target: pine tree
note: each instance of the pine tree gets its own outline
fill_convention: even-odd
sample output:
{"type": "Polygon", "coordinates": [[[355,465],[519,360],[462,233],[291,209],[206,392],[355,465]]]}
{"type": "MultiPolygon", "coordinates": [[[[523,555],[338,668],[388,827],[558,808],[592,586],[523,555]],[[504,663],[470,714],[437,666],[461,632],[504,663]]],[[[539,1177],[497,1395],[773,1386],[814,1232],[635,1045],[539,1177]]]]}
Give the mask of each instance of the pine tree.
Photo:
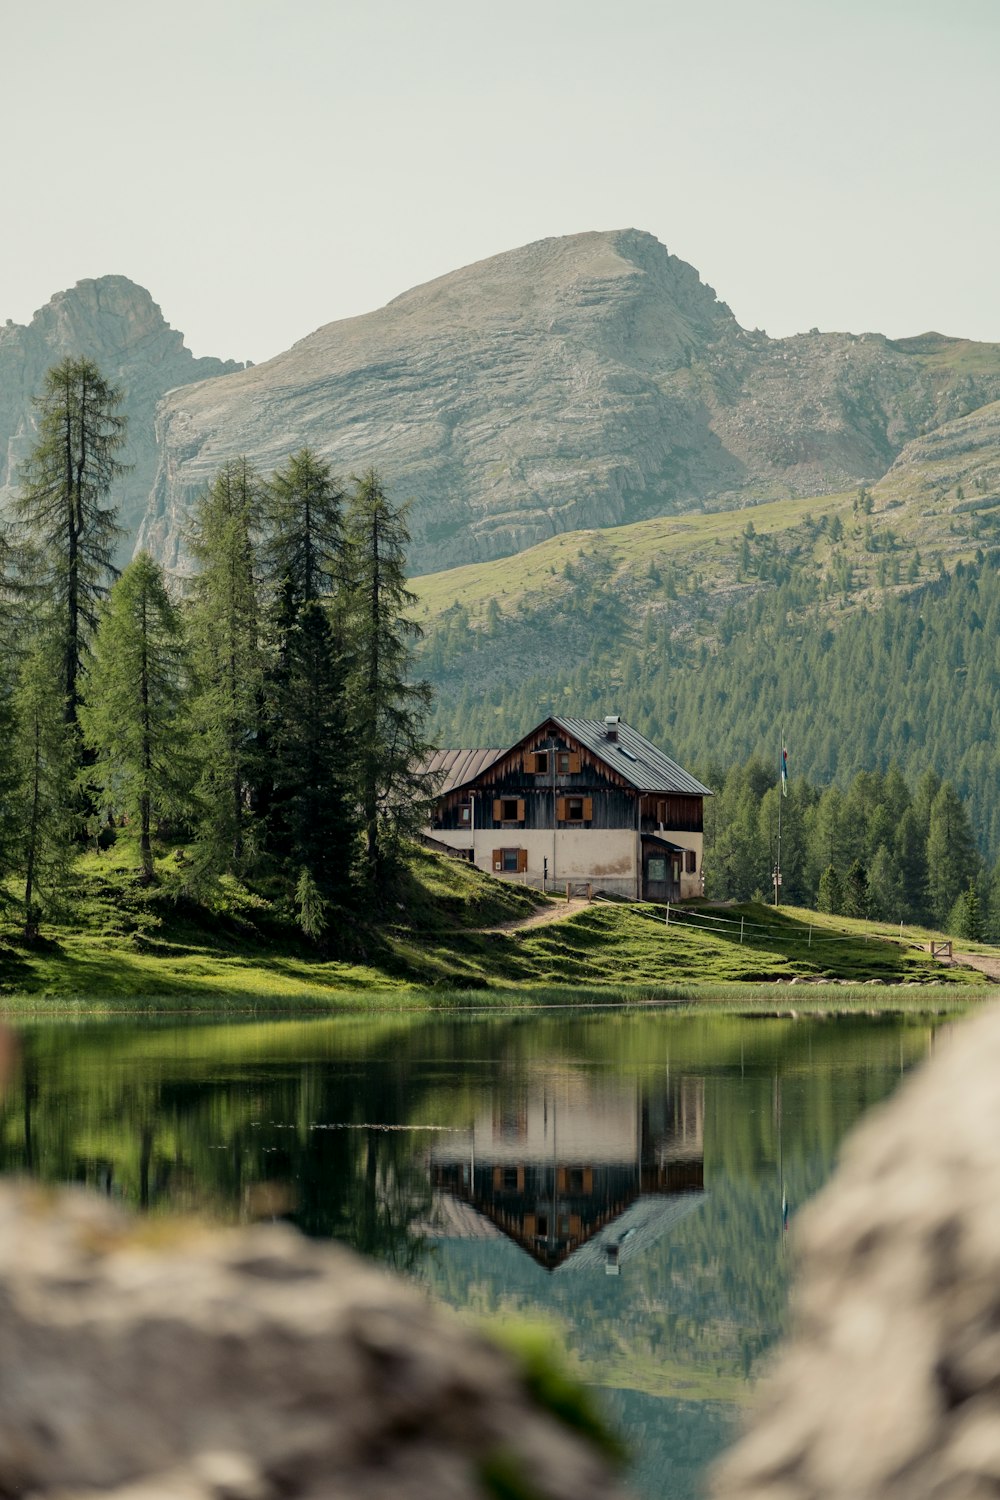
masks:
{"type": "Polygon", "coordinates": [[[358,835],[350,729],[347,721],[346,666],[324,606],[314,599],[299,610],[296,621],[283,632],[280,663],[269,683],[269,746],[273,793],[271,816],[273,849],[292,871],[306,871],[324,903],[342,907],[348,904],[358,835]]]}
{"type": "Polygon", "coordinates": [[[956,937],[970,941],[982,941],[985,933],[980,901],[975,884],[971,882],[966,891],[961,894],[954,904],[947,921],[946,930],[956,937]]]}
{"type": "Polygon", "coordinates": [[[68,875],[74,827],[67,787],[72,785],[75,769],[75,738],[73,726],[67,723],[63,699],[51,688],[63,659],[62,642],[38,636],[23,659],[13,702],[17,728],[13,744],[17,812],[15,873],[23,878],[24,934],[29,941],[35,938],[44,909],[56,901],[68,875]]]}
{"type": "Polygon", "coordinates": [[[392,506],[379,474],[372,468],[353,484],[345,524],[349,564],[349,637],[353,661],[348,686],[351,722],[356,744],[356,784],[361,807],[367,879],[377,896],[385,895],[399,838],[421,826],[430,789],[417,767],[428,751],[423,728],[431,697],[427,683],[410,681],[413,644],[421,632],[406,612],[416,600],[405,584],[406,508],[392,506]]]}
{"type": "Polygon", "coordinates": [[[819,883],[817,906],[820,911],[832,914],[841,914],[843,910],[843,886],[839,873],[835,867],[830,863],[822,873],[819,883]]]}
{"type": "Polygon", "coordinates": [[[83,683],[80,719],[85,742],[96,758],[87,775],[104,809],[125,815],[138,827],[142,878],[148,884],[154,877],[151,838],[152,821],[190,807],[193,765],[188,753],[189,727],[184,721],[186,677],[180,613],[167,594],[161,568],[143,552],[123,572],[101,612],[90,661],[83,683]]]}
{"type": "Polygon", "coordinates": [[[937,924],[944,924],[959,894],[978,877],[980,862],[965,809],[952,784],[944,781],[934,799],[930,811],[927,845],[928,892],[931,919],[937,924]]]}
{"type": "Polygon", "coordinates": [[[860,859],[855,859],[848,869],[842,896],[844,914],[856,918],[868,918],[871,914],[871,903],[868,874],[860,859]]]}
{"type": "Polygon", "coordinates": [[[200,768],[197,791],[202,807],[197,836],[199,866],[205,874],[244,868],[253,850],[251,805],[262,709],[263,658],[259,637],[260,609],[256,543],[260,519],[261,479],[245,458],[228,461],[194,507],[190,549],[198,570],[193,586],[189,616],[194,686],[192,710],[200,768]]]}
{"type": "Polygon", "coordinates": [[[126,442],[126,418],[118,412],[123,398],[120,390],[106,381],[96,365],[86,358],[66,358],[46,374],[43,393],[36,400],[39,438],[22,472],[16,508],[33,555],[35,583],[60,643],[60,694],[67,722],[76,726],[79,697],[79,680],[98,605],[115,573],[113,554],[122,532],[116,523],[117,510],[109,498],[115,481],[126,469],[117,456],[126,442]]]}
{"type": "Polygon", "coordinates": [[[340,510],[343,493],[331,477],[329,466],[305,448],[274,474],[265,494],[266,541],[263,549],[266,582],[271,596],[268,625],[270,666],[265,681],[266,715],[261,749],[266,793],[269,849],[292,871],[301,870],[300,887],[316,891],[322,904],[342,905],[348,901],[357,840],[356,800],[352,784],[352,739],[347,717],[344,635],[344,542],[340,510]]]}
{"type": "Polygon", "coordinates": [[[343,581],[344,544],[341,511],[343,492],[331,475],[330,466],[306,447],[273,474],[263,494],[264,520],[267,534],[263,550],[265,572],[274,593],[285,589],[284,610],[292,620],[307,602],[331,597],[337,583],[343,581]]]}

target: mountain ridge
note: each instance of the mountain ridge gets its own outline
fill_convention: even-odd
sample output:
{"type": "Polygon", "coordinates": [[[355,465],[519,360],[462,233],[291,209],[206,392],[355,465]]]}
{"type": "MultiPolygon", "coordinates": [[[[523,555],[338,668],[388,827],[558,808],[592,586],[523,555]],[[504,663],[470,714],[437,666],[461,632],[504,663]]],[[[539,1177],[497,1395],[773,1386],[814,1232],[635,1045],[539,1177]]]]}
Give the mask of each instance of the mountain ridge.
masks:
{"type": "Polygon", "coordinates": [[[36,433],[33,399],[41,392],[47,370],[67,356],[91,358],[124,392],[123,410],[129,422],[129,440],[123,459],[133,467],[119,483],[113,498],[120,507],[120,520],[129,536],[121,560],[127,557],[147,504],[156,469],[154,418],[156,405],[167,391],[189,382],[223,374],[242,368],[237,362],[194,356],[184,343],[183,334],[171,328],[149,292],[124,275],[86,278],[55,294],[25,325],[9,320],[0,329],[0,511],[9,507],[16,490],[19,468],[31,451],[36,433]]]}

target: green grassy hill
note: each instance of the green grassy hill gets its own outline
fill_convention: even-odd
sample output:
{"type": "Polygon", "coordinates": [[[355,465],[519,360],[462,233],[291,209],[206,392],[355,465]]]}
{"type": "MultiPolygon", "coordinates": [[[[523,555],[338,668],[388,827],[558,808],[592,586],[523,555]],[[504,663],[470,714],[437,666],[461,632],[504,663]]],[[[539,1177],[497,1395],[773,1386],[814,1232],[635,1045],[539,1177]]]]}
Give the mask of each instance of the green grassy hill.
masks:
{"type": "Polygon", "coordinates": [[[312,1010],[356,1004],[516,1004],[624,1000],[636,1003],[671,1003],[703,995],[774,1008],[774,983],[798,981],[794,1006],[832,1003],[807,982],[836,981],[835,1005],[872,1004],[874,983],[913,1003],[917,990],[900,991],[897,986],[941,985],[974,992],[987,981],[972,969],[945,967],[920,947],[927,935],[855,923],[804,912],[760,907],[689,907],[667,925],[663,909],[636,904],[598,903],[557,922],[512,930],[505,926],[537,911],[538,895],[425,851],[415,849],[394,911],[377,925],[355,925],[334,957],[302,939],[291,917],[262,893],[228,879],[210,903],[198,903],[184,892],[175,850],[162,854],[159,884],[146,890],[134,881],[134,851],[124,839],[110,853],[80,857],[60,922],[47,926],[41,941],[28,947],[18,937],[12,911],[0,929],[0,1010],[312,1010]]]}

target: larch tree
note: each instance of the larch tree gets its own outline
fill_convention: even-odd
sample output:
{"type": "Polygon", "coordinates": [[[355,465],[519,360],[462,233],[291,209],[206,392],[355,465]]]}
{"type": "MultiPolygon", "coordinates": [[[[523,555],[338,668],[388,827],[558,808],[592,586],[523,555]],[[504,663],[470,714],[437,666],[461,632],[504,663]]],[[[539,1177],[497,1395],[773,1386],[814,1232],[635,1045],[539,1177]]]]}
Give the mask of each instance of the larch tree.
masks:
{"type": "Polygon", "coordinates": [[[59,691],[67,723],[77,725],[80,676],[99,603],[115,574],[114,551],[122,535],[111,495],[114,483],[127,469],[118,457],[126,442],[126,418],[121,414],[122,392],[106,380],[96,365],[88,359],[68,357],[47,372],[42,393],[35,402],[38,413],[38,440],[21,473],[16,507],[34,563],[34,583],[59,641],[59,691]]]}
{"type": "Polygon", "coordinates": [[[193,772],[189,750],[190,730],[185,721],[187,674],[180,612],[167,593],[162,570],[146,553],[140,553],[119,578],[101,611],[90,660],[83,679],[80,719],[85,744],[93,751],[94,763],[86,772],[104,810],[126,816],[138,830],[142,882],[153,881],[152,824],[190,807],[193,772]]]}
{"type": "Polygon", "coordinates": [[[197,840],[200,867],[208,874],[243,868],[252,853],[252,800],[259,753],[263,681],[257,543],[261,515],[262,481],[245,457],[228,461],[194,507],[189,547],[197,568],[190,601],[189,620],[194,684],[192,714],[200,766],[197,790],[202,807],[197,840]]]}
{"type": "Polygon", "coordinates": [[[344,522],[349,566],[348,623],[351,666],[348,683],[351,728],[355,742],[355,775],[364,836],[366,880],[378,898],[385,895],[394,866],[399,839],[421,826],[431,788],[419,768],[428,751],[424,728],[431,693],[427,683],[411,681],[412,647],[421,631],[408,612],[415,601],[404,580],[407,542],[406,507],[394,507],[376,470],[370,469],[354,482],[344,522]]]}

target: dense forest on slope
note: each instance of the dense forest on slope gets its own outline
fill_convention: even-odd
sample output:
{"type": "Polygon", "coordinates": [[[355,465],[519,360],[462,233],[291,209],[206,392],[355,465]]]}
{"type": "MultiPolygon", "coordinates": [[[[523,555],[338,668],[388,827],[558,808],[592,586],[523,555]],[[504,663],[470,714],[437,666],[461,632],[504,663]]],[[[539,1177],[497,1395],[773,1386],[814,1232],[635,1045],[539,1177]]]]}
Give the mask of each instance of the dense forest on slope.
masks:
{"type": "MultiPolygon", "coordinates": [[[[840,593],[829,588],[836,565],[823,576],[783,554],[765,558],[769,584],[743,597],[729,589],[722,600],[658,569],[663,604],[640,612],[597,555],[577,570],[572,604],[550,614],[493,608],[473,623],[462,603],[442,612],[428,631],[421,663],[438,694],[432,732],[442,745],[487,745],[507,743],[552,711],[597,716],[616,711],[682,762],[716,775],[756,754],[776,768],[781,735],[788,746],[791,772],[818,786],[846,782],[860,771],[886,771],[893,760],[914,783],[928,769],[953,782],[969,809],[978,846],[992,860],[1000,853],[1000,753],[995,734],[1000,695],[1000,559],[979,551],[973,561],[937,565],[934,580],[894,594],[890,574],[884,589],[852,594],[851,563],[846,552],[840,593]]],[[[894,558],[904,576],[919,554],[894,558]]]]}

